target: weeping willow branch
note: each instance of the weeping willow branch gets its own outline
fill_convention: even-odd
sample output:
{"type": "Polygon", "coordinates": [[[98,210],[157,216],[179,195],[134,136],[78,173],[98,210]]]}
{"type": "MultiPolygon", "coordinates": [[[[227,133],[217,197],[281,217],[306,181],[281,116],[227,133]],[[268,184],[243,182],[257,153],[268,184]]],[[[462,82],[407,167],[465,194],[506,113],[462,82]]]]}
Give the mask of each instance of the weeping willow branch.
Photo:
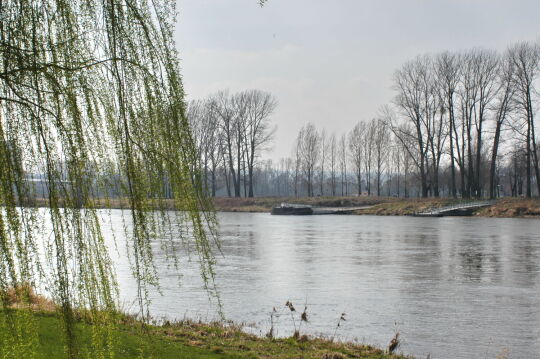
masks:
{"type": "Polygon", "coordinates": [[[148,318],[149,292],[159,285],[152,255],[152,242],[161,239],[176,266],[178,262],[173,247],[179,243],[195,249],[200,261],[201,274],[210,291],[214,290],[213,248],[219,247],[212,205],[203,189],[201,175],[196,162],[196,151],[185,114],[184,94],[173,37],[175,0],[105,0],[99,1],[22,0],[18,1],[0,1],[0,117],[0,357],[33,357],[37,340],[37,330],[31,314],[30,290],[43,287],[53,297],[63,321],[66,356],[72,359],[92,352],[92,357],[110,357],[114,339],[111,333],[117,307],[118,291],[115,276],[103,234],[101,214],[95,209],[96,198],[126,197],[131,208],[126,214],[127,251],[138,287],[137,296],[141,318],[148,318]],[[74,328],[75,312],[86,312],[95,332],[90,347],[84,347],[78,340],[74,328]],[[38,209],[33,204],[38,194],[31,178],[37,178],[46,183],[47,210],[38,209]],[[7,293],[13,288],[28,310],[11,311],[7,293]],[[175,211],[166,211],[172,200],[175,211]]]}

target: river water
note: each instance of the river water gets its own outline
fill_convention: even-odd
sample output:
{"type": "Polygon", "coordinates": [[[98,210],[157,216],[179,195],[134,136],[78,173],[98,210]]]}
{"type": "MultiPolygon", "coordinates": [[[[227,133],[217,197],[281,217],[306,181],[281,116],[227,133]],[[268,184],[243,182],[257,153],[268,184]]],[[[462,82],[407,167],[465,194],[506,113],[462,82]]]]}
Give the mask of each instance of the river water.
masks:
{"type": "MultiPolygon", "coordinates": [[[[346,313],[346,321],[341,323],[335,337],[386,347],[396,331],[400,333],[402,352],[424,358],[429,354],[434,358],[494,358],[501,352],[509,353],[509,358],[538,358],[540,351],[540,221],[532,219],[494,219],[467,217],[426,218],[329,215],[325,216],[272,216],[268,214],[234,213],[219,213],[223,256],[217,256],[216,279],[226,319],[246,323],[246,330],[263,335],[270,329],[270,314],[275,306],[274,326],[276,335],[287,336],[292,334],[294,324],[284,303],[289,299],[300,312],[306,304],[309,323],[302,323],[301,332],[333,337],[341,312],[346,313]]],[[[151,310],[154,316],[181,319],[185,317],[207,320],[218,319],[217,302],[209,297],[200,280],[196,258],[181,262],[181,279],[165,260],[165,255],[157,244],[154,248],[155,259],[161,279],[162,295],[153,292],[151,310]]],[[[135,290],[127,261],[122,256],[115,255],[123,304],[129,310],[135,290]]],[[[113,223],[121,216],[112,211],[113,223]]]]}

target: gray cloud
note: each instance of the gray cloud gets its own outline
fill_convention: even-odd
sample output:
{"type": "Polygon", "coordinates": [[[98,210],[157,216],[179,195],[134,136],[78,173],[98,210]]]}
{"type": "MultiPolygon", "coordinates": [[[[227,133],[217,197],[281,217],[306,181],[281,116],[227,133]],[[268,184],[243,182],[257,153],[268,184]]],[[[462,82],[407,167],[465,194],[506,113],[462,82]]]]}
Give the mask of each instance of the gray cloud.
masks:
{"type": "Polygon", "coordinates": [[[182,62],[185,89],[189,98],[200,98],[222,89],[238,90],[256,88],[272,92],[280,102],[274,120],[278,127],[274,149],[268,156],[275,159],[289,154],[298,129],[309,120],[336,133],[347,131],[357,122],[375,116],[380,106],[392,99],[391,80],[393,72],[405,61],[421,53],[482,47],[504,50],[513,41],[537,39],[539,34],[540,4],[539,0],[355,0],[270,0],[264,8],[260,8],[255,0],[180,0],[178,4],[179,15],[176,39],[182,62]]]}

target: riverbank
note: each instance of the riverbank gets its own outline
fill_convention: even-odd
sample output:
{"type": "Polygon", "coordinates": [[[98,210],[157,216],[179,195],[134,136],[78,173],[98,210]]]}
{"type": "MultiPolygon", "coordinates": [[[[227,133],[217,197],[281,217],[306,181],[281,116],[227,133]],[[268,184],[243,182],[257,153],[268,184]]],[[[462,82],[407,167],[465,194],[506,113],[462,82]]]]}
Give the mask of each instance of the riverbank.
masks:
{"type": "MultiPolygon", "coordinates": [[[[370,208],[355,211],[355,215],[372,215],[395,216],[410,215],[431,209],[449,206],[468,201],[459,199],[443,198],[434,199],[410,198],[406,199],[390,197],[301,197],[273,197],[239,198],[220,197],[215,199],[215,206],[218,211],[231,212],[268,212],[275,206],[279,206],[281,202],[303,204],[321,207],[345,207],[370,206],[370,208]]],[[[482,217],[517,218],[540,218],[540,199],[510,198],[504,198],[496,201],[492,206],[475,211],[474,215],[482,217]]]]}
{"type": "MultiPolygon", "coordinates": [[[[114,332],[114,356],[118,358],[176,358],[195,359],[270,358],[340,359],[351,358],[376,359],[403,359],[411,357],[386,353],[382,350],[369,346],[350,343],[332,342],[328,340],[316,338],[300,338],[272,339],[256,337],[242,332],[240,327],[218,323],[205,324],[186,321],[162,326],[147,326],[143,329],[138,322],[123,321],[114,332]]],[[[35,314],[39,332],[39,345],[36,358],[60,358],[65,356],[61,333],[62,324],[57,315],[43,312],[35,314]]],[[[92,331],[91,324],[81,321],[75,324],[80,344],[87,345],[91,340],[92,331]]]]}
{"type": "MultiPolygon", "coordinates": [[[[318,207],[370,207],[355,211],[354,215],[369,215],[396,216],[411,215],[431,209],[444,207],[471,201],[467,200],[447,198],[413,198],[377,197],[354,197],[260,197],[250,198],[218,197],[214,198],[214,206],[217,211],[230,212],[269,213],[273,207],[278,206],[282,203],[288,203],[303,204],[318,207]]],[[[482,217],[513,218],[540,218],[540,199],[512,198],[508,197],[496,200],[494,204],[488,207],[476,210],[472,215],[482,217]]],[[[113,198],[109,199],[94,199],[94,208],[102,208],[125,209],[129,208],[129,200],[121,198],[113,198]]],[[[174,202],[165,199],[162,203],[163,209],[174,209],[174,202]]],[[[47,201],[43,199],[36,199],[32,206],[47,207],[47,201]]]]}
{"type": "MultiPolygon", "coordinates": [[[[336,359],[353,358],[376,359],[399,359],[412,358],[397,354],[390,354],[386,351],[367,345],[337,341],[298,334],[288,338],[261,337],[249,334],[242,330],[242,326],[224,322],[203,323],[187,320],[171,323],[166,321],[161,325],[146,325],[129,315],[117,314],[111,317],[117,318],[112,325],[113,331],[111,341],[115,345],[111,348],[116,358],[181,358],[190,359],[275,358],[336,359]]],[[[36,358],[58,358],[65,357],[65,345],[62,335],[63,324],[57,312],[57,308],[53,302],[30,291],[30,309],[16,300],[17,296],[11,289],[7,294],[9,310],[15,317],[29,310],[37,329],[39,340],[36,349],[36,358]]],[[[95,333],[92,322],[85,314],[77,312],[75,328],[78,346],[82,353],[87,351],[95,333]]],[[[0,345],[5,333],[0,332],[0,345]]]]}
{"type": "Polygon", "coordinates": [[[376,197],[262,197],[246,198],[224,197],[215,197],[214,202],[216,210],[226,212],[269,212],[273,207],[278,206],[282,203],[304,204],[319,207],[352,207],[371,206],[386,203],[393,203],[400,200],[396,198],[376,197]]]}

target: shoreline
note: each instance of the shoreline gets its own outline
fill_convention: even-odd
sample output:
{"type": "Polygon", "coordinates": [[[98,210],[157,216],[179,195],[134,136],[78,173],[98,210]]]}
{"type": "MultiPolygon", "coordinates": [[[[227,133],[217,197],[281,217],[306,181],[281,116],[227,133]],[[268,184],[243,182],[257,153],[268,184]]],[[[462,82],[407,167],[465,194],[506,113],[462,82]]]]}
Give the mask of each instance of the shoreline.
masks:
{"type": "MultiPolygon", "coordinates": [[[[84,351],[92,348],[92,336],[101,330],[106,330],[115,344],[107,343],[106,348],[117,357],[126,358],[138,358],[142,357],[206,359],[217,358],[244,358],[248,359],[263,358],[285,359],[300,356],[306,359],[338,359],[353,358],[376,359],[413,359],[399,351],[400,342],[398,333],[390,340],[388,349],[355,342],[337,340],[301,333],[301,324],[290,337],[274,337],[274,322],[265,336],[250,334],[243,330],[244,326],[226,320],[205,322],[187,319],[176,321],[163,320],[160,324],[153,320],[142,322],[135,316],[115,311],[91,311],[74,309],[74,323],[77,334],[77,343],[82,344],[76,349],[84,351]],[[94,323],[101,323],[100,330],[94,323]],[[107,324],[101,321],[107,317],[107,324]]],[[[10,289],[5,293],[8,301],[0,317],[6,315],[17,321],[19,318],[36,325],[38,342],[36,349],[38,358],[65,356],[65,344],[63,334],[60,307],[50,299],[35,293],[31,287],[21,287],[21,290],[10,289]],[[21,295],[26,295],[26,299],[21,299],[21,295]]],[[[298,323],[305,319],[298,317],[298,323]]]]}
{"type": "MultiPolygon", "coordinates": [[[[238,198],[219,197],[214,199],[216,211],[230,212],[269,213],[274,206],[279,206],[281,202],[311,205],[317,207],[337,207],[372,206],[368,208],[356,211],[350,215],[407,216],[434,208],[438,208],[473,200],[465,200],[449,198],[430,198],[426,199],[418,198],[407,199],[388,197],[300,197],[272,197],[238,198]]],[[[490,218],[540,218],[540,199],[536,198],[531,199],[519,198],[500,198],[491,206],[474,211],[472,216],[490,218]]]]}
{"type": "MultiPolygon", "coordinates": [[[[310,205],[316,207],[331,207],[340,208],[368,206],[370,207],[355,211],[349,215],[405,216],[409,216],[416,213],[474,200],[467,200],[448,198],[410,198],[380,197],[350,197],[257,197],[251,198],[219,197],[213,198],[214,209],[218,212],[263,213],[269,213],[273,207],[278,206],[283,202],[310,205]]],[[[471,216],[490,218],[535,218],[540,219],[540,198],[520,198],[506,197],[495,200],[493,205],[475,211],[471,216]]],[[[93,207],[97,209],[129,209],[129,202],[124,198],[99,198],[94,200],[93,207]]],[[[159,209],[168,210],[175,210],[173,201],[164,199],[159,209]]],[[[28,206],[37,207],[48,207],[47,199],[36,199],[28,206]]]]}
{"type": "MultiPolygon", "coordinates": [[[[392,354],[387,350],[370,345],[350,342],[334,341],[322,338],[303,335],[280,338],[261,337],[245,333],[238,325],[220,322],[206,323],[187,320],[179,322],[167,322],[160,326],[143,323],[126,315],[118,315],[117,321],[111,324],[113,328],[111,335],[116,344],[107,347],[116,357],[130,359],[139,357],[201,359],[242,359],[270,358],[284,359],[301,357],[307,359],[340,359],[351,358],[374,359],[413,359],[414,357],[402,353],[399,349],[392,354]]],[[[58,313],[42,312],[33,312],[32,316],[38,327],[39,344],[37,348],[38,358],[53,357],[62,357],[65,351],[61,330],[62,324],[58,313]]],[[[82,351],[89,350],[93,331],[91,319],[82,318],[75,323],[78,334],[78,340],[85,344],[77,349],[82,351]]]]}

